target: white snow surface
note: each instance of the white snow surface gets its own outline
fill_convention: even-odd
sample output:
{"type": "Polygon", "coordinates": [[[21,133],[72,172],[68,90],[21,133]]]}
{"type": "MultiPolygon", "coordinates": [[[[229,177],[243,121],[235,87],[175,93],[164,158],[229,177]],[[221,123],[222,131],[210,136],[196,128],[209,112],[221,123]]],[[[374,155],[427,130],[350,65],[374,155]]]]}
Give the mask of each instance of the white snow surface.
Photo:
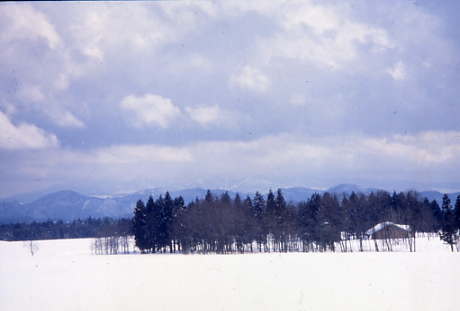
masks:
{"type": "Polygon", "coordinates": [[[202,311],[231,310],[382,310],[460,310],[460,301],[457,295],[460,285],[460,253],[453,253],[437,237],[427,238],[417,238],[417,253],[401,252],[310,253],[221,255],[142,255],[138,254],[122,255],[93,255],[90,249],[91,239],[37,241],[38,252],[32,257],[23,242],[0,242],[0,311],[37,310],[108,310],[198,310],[202,311]]]}

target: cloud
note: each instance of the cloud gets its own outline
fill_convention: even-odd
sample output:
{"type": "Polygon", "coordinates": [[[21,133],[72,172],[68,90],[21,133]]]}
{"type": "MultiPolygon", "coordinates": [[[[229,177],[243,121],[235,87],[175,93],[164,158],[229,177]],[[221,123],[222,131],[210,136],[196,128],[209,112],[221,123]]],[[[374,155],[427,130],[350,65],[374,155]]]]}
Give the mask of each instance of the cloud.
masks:
{"type": "Polygon", "coordinates": [[[56,48],[61,43],[61,39],[54,27],[49,21],[46,15],[36,10],[31,5],[15,4],[7,4],[0,7],[0,20],[6,21],[6,29],[2,29],[2,35],[0,39],[2,46],[6,43],[16,40],[33,40],[35,39],[44,40],[51,49],[56,48]]]}
{"type": "Polygon", "coordinates": [[[220,120],[225,119],[224,112],[216,105],[211,106],[188,107],[186,107],[186,110],[192,120],[200,124],[205,126],[211,124],[217,123],[220,120]]]}
{"type": "Polygon", "coordinates": [[[58,126],[66,127],[81,128],[85,127],[85,124],[75,116],[75,115],[68,111],[60,111],[62,112],[53,113],[53,117],[52,117],[56,124],[60,125],[58,126]]]}
{"type": "Polygon", "coordinates": [[[425,131],[414,135],[395,135],[385,138],[366,139],[362,141],[362,145],[369,149],[370,152],[378,153],[388,159],[398,159],[412,162],[422,167],[433,166],[440,164],[446,164],[451,163],[457,159],[460,155],[460,131],[425,131]]]}
{"type": "Polygon", "coordinates": [[[221,111],[220,111],[218,106],[214,105],[214,106],[189,107],[186,107],[186,110],[191,118],[193,120],[203,125],[207,125],[208,124],[217,122],[219,120],[221,111]]]}
{"type": "Polygon", "coordinates": [[[24,86],[19,90],[18,95],[21,99],[27,102],[32,102],[34,103],[39,102],[43,102],[46,98],[42,91],[41,91],[40,87],[35,85],[36,86],[24,86]]]}
{"type": "Polygon", "coordinates": [[[123,98],[120,105],[123,109],[132,113],[135,118],[133,122],[135,126],[155,125],[163,128],[167,128],[173,120],[181,115],[180,109],[174,105],[170,99],[153,94],[146,94],[142,96],[129,95],[123,98]]]}
{"type": "Polygon", "coordinates": [[[119,145],[99,149],[89,154],[90,158],[102,164],[108,164],[112,165],[123,164],[130,164],[142,163],[146,164],[151,163],[185,163],[193,161],[193,155],[185,148],[177,147],[179,148],[165,146],[153,145],[119,145]]]}
{"type": "Polygon", "coordinates": [[[401,62],[399,62],[394,65],[394,66],[387,70],[387,73],[395,80],[405,80],[406,78],[406,72],[404,64],[401,62]]]}
{"type": "Polygon", "coordinates": [[[261,93],[265,92],[268,88],[270,84],[270,79],[259,70],[250,66],[245,66],[238,72],[234,74],[230,77],[230,83],[241,88],[250,90],[261,93]]]}
{"type": "Polygon", "coordinates": [[[307,103],[306,102],[305,96],[304,96],[300,94],[294,94],[290,96],[289,100],[289,104],[290,104],[293,106],[303,106],[307,103]]]}
{"type": "Polygon", "coordinates": [[[91,149],[85,152],[68,149],[60,149],[46,150],[29,159],[21,166],[21,170],[29,175],[47,179],[50,182],[54,180],[66,181],[70,183],[84,182],[88,184],[104,181],[107,186],[126,182],[134,187],[169,186],[179,187],[196,186],[201,182],[208,187],[222,187],[225,179],[227,185],[246,179],[261,179],[288,186],[298,185],[307,186],[326,187],[341,182],[353,182],[385,187],[392,189],[400,187],[413,187],[420,183],[427,184],[449,181],[454,183],[457,177],[456,173],[460,167],[457,160],[460,156],[460,132],[441,132],[423,132],[413,135],[396,135],[385,137],[380,137],[357,135],[347,135],[316,137],[287,134],[272,135],[245,141],[240,140],[191,142],[176,146],[154,144],[146,145],[127,144],[91,149]],[[408,183],[415,175],[418,181],[408,183]]]}
{"type": "Polygon", "coordinates": [[[315,3],[311,1],[292,1],[271,11],[264,10],[263,13],[268,15],[277,20],[280,26],[280,30],[270,37],[260,39],[258,43],[260,52],[265,63],[269,63],[279,57],[296,60],[305,63],[311,63],[315,65],[332,69],[342,68],[357,58],[359,54],[359,45],[368,44],[373,48],[373,52],[378,53],[386,49],[392,48],[394,45],[385,29],[354,21],[345,8],[339,5],[324,5],[315,3]]]}
{"type": "MultiPolygon", "coordinates": [[[[298,0],[288,1],[169,2],[150,4],[96,6],[81,4],[62,6],[24,5],[0,5],[0,108],[6,115],[2,122],[16,133],[25,124],[51,141],[54,133],[65,148],[35,149],[32,156],[25,151],[3,151],[8,157],[1,172],[25,172],[18,184],[33,179],[36,171],[52,180],[73,180],[72,176],[80,176],[83,184],[100,174],[112,182],[134,176],[133,180],[144,178],[145,184],[202,180],[205,186],[221,186],[222,175],[234,179],[243,176],[254,179],[321,186],[326,183],[344,182],[348,178],[367,178],[371,185],[380,180],[434,181],[455,180],[454,172],[458,170],[458,139],[460,107],[455,101],[459,96],[457,63],[460,47],[454,29],[458,29],[459,23],[450,4],[439,6],[397,0],[391,6],[384,2],[370,6],[363,2],[298,0]],[[161,172],[163,179],[145,175],[144,163],[152,172],[161,172]],[[155,154],[155,161],[142,158],[142,154],[155,154]],[[176,153],[180,155],[177,161],[167,160],[176,153]],[[16,120],[28,120],[23,125],[16,120]],[[119,123],[121,116],[128,121],[119,123]]],[[[98,184],[106,184],[101,176],[98,184]]]]}
{"type": "Polygon", "coordinates": [[[0,112],[0,149],[7,149],[11,150],[18,149],[38,149],[54,147],[58,146],[58,138],[53,134],[48,133],[32,124],[22,123],[16,125],[11,122],[6,114],[0,112]]]}
{"type": "MultiPolygon", "coordinates": [[[[92,102],[96,92],[112,92],[110,85],[117,85],[118,72],[127,68],[138,74],[135,67],[150,67],[156,61],[146,61],[146,66],[139,62],[134,66],[132,61],[145,57],[156,59],[157,51],[164,46],[181,40],[203,22],[197,15],[212,13],[206,5],[180,4],[170,4],[166,5],[146,5],[98,7],[79,5],[64,7],[8,4],[0,6],[0,60],[2,87],[2,96],[11,102],[17,102],[17,113],[29,116],[33,114],[44,116],[60,126],[77,128],[84,126],[77,113],[82,102],[92,102]],[[90,86],[94,78],[98,87],[90,86]],[[81,95],[76,89],[85,88],[81,95]],[[101,77],[106,72],[110,77],[101,77]],[[47,113],[51,110],[60,112],[47,113]],[[176,22],[180,15],[180,23],[176,22]],[[119,53],[123,48],[125,53],[119,53]]],[[[196,54],[191,60],[192,67],[210,67],[205,58],[196,54]]],[[[130,89],[123,94],[129,94],[134,91],[130,89]]],[[[138,80],[145,80],[139,73],[138,80]]],[[[109,104],[98,102],[98,105],[109,104]]]]}

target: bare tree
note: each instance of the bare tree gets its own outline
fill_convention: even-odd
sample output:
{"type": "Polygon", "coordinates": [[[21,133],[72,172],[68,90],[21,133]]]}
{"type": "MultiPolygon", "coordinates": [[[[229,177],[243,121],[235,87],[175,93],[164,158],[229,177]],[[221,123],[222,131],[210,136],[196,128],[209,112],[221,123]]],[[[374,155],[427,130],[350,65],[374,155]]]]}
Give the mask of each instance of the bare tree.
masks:
{"type": "Polygon", "coordinates": [[[25,241],[23,245],[26,248],[30,251],[31,256],[35,256],[33,255],[38,251],[39,247],[38,246],[33,240],[28,240],[30,241],[25,241]]]}

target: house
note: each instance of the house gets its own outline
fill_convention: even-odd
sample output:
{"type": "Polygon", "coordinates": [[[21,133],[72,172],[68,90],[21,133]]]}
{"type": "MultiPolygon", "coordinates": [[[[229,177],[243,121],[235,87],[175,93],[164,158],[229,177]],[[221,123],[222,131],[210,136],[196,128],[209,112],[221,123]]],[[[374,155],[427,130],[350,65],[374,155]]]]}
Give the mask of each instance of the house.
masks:
{"type": "Polygon", "coordinates": [[[378,224],[366,231],[366,235],[370,238],[375,239],[394,239],[409,238],[411,233],[410,226],[406,225],[396,224],[392,222],[386,221],[388,222],[383,222],[378,224]]]}

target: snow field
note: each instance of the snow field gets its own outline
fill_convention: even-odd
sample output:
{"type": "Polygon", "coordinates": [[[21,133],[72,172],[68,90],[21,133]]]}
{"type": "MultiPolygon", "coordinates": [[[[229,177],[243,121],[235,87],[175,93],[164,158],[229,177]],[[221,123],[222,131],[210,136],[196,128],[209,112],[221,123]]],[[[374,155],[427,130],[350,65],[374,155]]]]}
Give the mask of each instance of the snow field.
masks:
{"type": "Polygon", "coordinates": [[[91,239],[37,241],[38,251],[33,257],[22,242],[0,242],[0,311],[33,310],[193,310],[208,311],[221,310],[442,310],[460,310],[460,302],[456,294],[460,288],[460,253],[453,253],[436,238],[418,238],[416,253],[403,252],[381,253],[372,252],[358,253],[310,253],[223,255],[92,255],[90,249],[91,239]]]}

